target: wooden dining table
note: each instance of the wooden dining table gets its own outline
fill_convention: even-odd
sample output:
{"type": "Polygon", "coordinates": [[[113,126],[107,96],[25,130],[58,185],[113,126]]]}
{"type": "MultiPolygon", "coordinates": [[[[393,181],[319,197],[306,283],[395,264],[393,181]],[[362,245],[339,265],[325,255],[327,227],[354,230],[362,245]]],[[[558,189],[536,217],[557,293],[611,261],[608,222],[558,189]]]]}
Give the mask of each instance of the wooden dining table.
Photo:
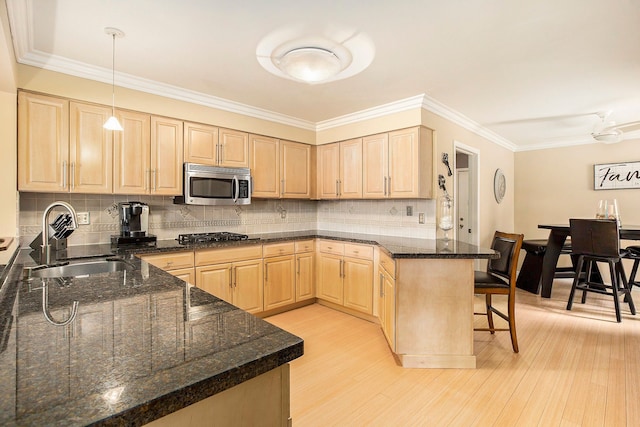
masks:
{"type": "MultiPolygon", "coordinates": [[[[569,224],[539,224],[537,228],[544,229],[549,229],[550,231],[542,263],[541,282],[541,296],[545,298],[550,298],[557,265],[560,254],[566,239],[570,234],[570,229],[569,224]]],[[[640,240],[640,225],[628,225],[622,224],[619,230],[620,240],[640,240]]]]}

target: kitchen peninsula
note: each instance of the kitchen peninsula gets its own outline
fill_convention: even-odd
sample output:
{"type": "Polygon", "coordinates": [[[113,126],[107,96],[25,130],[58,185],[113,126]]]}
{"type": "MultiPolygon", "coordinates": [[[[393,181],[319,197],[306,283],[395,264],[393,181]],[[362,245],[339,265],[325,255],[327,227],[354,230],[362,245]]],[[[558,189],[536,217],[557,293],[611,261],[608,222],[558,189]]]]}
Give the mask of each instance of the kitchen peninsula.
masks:
{"type": "Polygon", "coordinates": [[[311,239],[369,245],[376,248],[376,299],[380,298],[377,314],[393,322],[380,321],[400,365],[407,367],[475,367],[473,348],[473,261],[497,256],[494,251],[459,242],[313,231],[263,234],[242,242],[183,245],[174,240],[159,240],[155,246],[126,250],[112,249],[109,245],[69,246],[66,256],[72,258],[119,255],[132,264],[132,270],[65,279],[51,279],[48,285],[48,309],[55,322],[64,322],[71,315],[73,301],[79,301],[76,319],[67,326],[52,326],[43,317],[43,286],[37,280],[23,281],[23,267],[36,265],[28,250],[21,250],[2,288],[0,304],[4,319],[11,320],[3,326],[4,352],[0,353],[0,374],[7,379],[1,389],[0,425],[42,424],[55,425],[119,424],[140,425],[154,421],[161,425],[186,409],[215,407],[214,399],[226,399],[220,408],[230,407],[237,417],[251,417],[248,408],[236,406],[246,402],[278,412],[275,419],[288,420],[288,362],[302,355],[303,343],[301,339],[176,278],[133,255],[186,252],[229,246],[264,245],[311,239]],[[235,397],[225,398],[235,390],[240,392],[235,397]]]}

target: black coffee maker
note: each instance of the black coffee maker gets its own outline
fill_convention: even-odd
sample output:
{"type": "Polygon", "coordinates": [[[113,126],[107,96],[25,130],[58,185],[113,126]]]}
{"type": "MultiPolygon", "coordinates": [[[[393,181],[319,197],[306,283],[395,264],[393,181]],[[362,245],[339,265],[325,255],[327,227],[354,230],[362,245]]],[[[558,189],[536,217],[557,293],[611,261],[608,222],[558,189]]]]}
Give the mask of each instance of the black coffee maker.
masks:
{"type": "Polygon", "coordinates": [[[118,245],[131,244],[148,244],[156,242],[156,236],[148,234],[149,205],[141,202],[132,201],[130,202],[122,202],[118,204],[118,208],[120,223],[120,235],[112,235],[112,244],[118,245]]]}

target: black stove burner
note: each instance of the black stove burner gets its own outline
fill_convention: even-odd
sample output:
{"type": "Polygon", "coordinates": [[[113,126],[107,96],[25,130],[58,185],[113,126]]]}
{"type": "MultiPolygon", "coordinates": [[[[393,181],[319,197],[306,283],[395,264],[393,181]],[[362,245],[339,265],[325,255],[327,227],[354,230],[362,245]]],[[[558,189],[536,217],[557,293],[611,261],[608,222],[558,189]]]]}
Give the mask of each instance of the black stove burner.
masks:
{"type": "Polygon", "coordinates": [[[243,234],[234,233],[228,232],[213,232],[209,233],[200,233],[184,234],[180,234],[177,239],[180,244],[202,243],[215,242],[233,241],[248,240],[248,236],[243,234]]]}

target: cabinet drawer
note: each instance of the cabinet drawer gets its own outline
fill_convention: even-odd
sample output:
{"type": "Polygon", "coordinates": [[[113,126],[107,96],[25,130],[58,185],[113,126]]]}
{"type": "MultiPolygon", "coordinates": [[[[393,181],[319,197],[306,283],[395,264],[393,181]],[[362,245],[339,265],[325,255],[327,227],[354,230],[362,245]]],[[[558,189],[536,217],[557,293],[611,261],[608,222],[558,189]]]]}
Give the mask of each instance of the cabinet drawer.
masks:
{"type": "Polygon", "coordinates": [[[184,252],[162,253],[163,254],[146,255],[139,257],[143,260],[163,270],[171,270],[187,268],[193,268],[194,264],[194,253],[191,251],[182,251],[184,252]]]}
{"type": "Polygon", "coordinates": [[[211,249],[197,250],[195,253],[195,266],[200,266],[227,262],[231,262],[251,259],[262,258],[262,245],[254,245],[252,246],[233,247],[225,248],[211,249]]]}
{"type": "Polygon", "coordinates": [[[385,251],[381,250],[379,250],[379,265],[383,267],[391,277],[395,279],[395,262],[385,251]]]}
{"type": "Polygon", "coordinates": [[[366,245],[361,245],[345,243],[344,246],[344,256],[359,258],[371,260],[373,259],[373,247],[366,245]]]}
{"type": "Polygon", "coordinates": [[[344,243],[334,241],[324,240],[319,240],[319,248],[320,252],[329,253],[339,255],[344,255],[344,243]]]}
{"type": "Polygon", "coordinates": [[[314,249],[314,240],[304,240],[302,241],[296,241],[295,244],[295,252],[297,253],[308,252],[312,252],[314,249]]]}
{"type": "Polygon", "coordinates": [[[263,257],[267,258],[268,257],[281,256],[286,255],[290,255],[294,253],[295,247],[294,242],[287,242],[285,243],[279,243],[269,244],[263,245],[263,257]]]}

